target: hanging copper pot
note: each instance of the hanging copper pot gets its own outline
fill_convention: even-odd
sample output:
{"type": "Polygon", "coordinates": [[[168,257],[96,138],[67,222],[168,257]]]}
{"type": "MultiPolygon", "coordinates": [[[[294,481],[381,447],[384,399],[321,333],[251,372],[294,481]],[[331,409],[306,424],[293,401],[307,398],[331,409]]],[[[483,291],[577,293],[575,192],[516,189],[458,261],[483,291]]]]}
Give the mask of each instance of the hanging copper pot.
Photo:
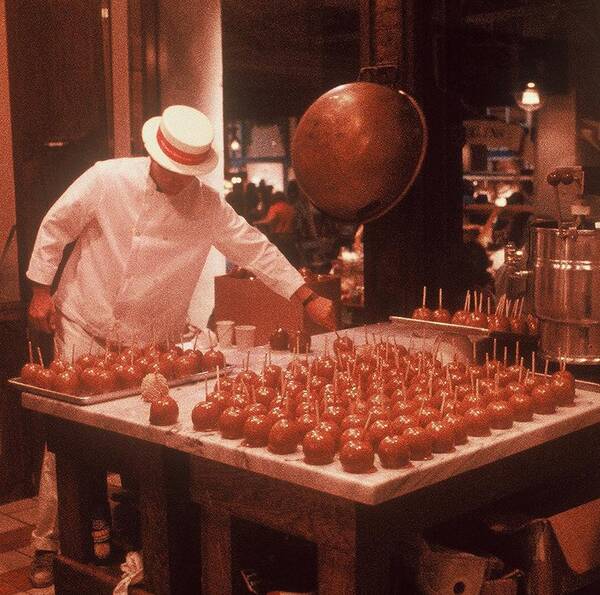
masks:
{"type": "Polygon", "coordinates": [[[408,94],[377,83],[356,82],[338,86],[318,98],[308,109],[299,122],[292,144],[292,159],[296,178],[301,188],[316,207],[332,217],[351,222],[364,222],[375,219],[390,209],[403,198],[411,187],[422,166],[427,146],[427,129],[423,112],[415,100],[408,94]]]}

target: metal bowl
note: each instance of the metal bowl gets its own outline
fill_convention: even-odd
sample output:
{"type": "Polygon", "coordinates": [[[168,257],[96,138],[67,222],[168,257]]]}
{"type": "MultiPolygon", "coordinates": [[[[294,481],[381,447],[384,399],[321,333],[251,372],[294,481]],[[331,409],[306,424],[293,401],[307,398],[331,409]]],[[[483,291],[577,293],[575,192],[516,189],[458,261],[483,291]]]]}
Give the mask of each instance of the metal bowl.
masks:
{"type": "Polygon", "coordinates": [[[309,200],[320,210],[337,219],[358,223],[370,221],[382,215],[400,201],[411,187],[422,166],[427,146],[427,128],[423,112],[415,100],[406,93],[375,83],[357,82],[339,86],[325,93],[310,106],[299,122],[292,144],[292,158],[296,179],[309,200]]]}

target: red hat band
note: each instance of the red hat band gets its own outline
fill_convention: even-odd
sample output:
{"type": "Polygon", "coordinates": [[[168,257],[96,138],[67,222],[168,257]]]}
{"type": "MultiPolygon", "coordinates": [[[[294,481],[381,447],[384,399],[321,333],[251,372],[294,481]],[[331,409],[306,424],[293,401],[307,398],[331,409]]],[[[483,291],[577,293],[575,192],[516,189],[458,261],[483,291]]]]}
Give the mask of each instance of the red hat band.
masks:
{"type": "Polygon", "coordinates": [[[170,143],[164,135],[159,126],[157,133],[157,141],[159,146],[166,156],[172,160],[183,165],[198,165],[206,161],[210,156],[210,151],[208,150],[202,153],[196,154],[186,152],[179,149],[170,143]]]}

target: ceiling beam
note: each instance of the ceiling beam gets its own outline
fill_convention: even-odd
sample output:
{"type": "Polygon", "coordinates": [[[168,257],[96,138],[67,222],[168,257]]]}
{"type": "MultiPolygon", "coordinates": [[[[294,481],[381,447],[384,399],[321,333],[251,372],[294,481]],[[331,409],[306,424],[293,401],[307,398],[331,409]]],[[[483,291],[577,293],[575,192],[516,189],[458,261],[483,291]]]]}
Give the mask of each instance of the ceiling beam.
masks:
{"type": "Polygon", "coordinates": [[[572,12],[592,8],[593,4],[593,0],[569,0],[568,2],[557,0],[558,1],[545,2],[532,4],[528,3],[522,6],[509,9],[484,11],[471,14],[465,14],[463,19],[465,24],[476,25],[488,25],[516,19],[531,18],[540,18],[546,20],[550,17],[556,15],[560,11],[566,10],[572,12]]]}

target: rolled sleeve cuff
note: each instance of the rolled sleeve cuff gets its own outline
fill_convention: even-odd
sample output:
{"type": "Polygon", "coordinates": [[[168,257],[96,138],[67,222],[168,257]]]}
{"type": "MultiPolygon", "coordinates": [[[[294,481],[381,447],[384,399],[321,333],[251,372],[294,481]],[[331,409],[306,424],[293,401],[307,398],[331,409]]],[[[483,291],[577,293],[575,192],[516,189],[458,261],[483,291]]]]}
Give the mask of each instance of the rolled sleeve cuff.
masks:
{"type": "Polygon", "coordinates": [[[26,273],[26,277],[30,280],[36,283],[43,285],[51,285],[53,281],[56,274],[56,270],[51,270],[36,266],[30,265],[26,273]]]}
{"type": "Polygon", "coordinates": [[[297,270],[293,269],[278,279],[279,288],[272,288],[278,293],[289,300],[300,287],[305,284],[305,280],[297,270]]]}

